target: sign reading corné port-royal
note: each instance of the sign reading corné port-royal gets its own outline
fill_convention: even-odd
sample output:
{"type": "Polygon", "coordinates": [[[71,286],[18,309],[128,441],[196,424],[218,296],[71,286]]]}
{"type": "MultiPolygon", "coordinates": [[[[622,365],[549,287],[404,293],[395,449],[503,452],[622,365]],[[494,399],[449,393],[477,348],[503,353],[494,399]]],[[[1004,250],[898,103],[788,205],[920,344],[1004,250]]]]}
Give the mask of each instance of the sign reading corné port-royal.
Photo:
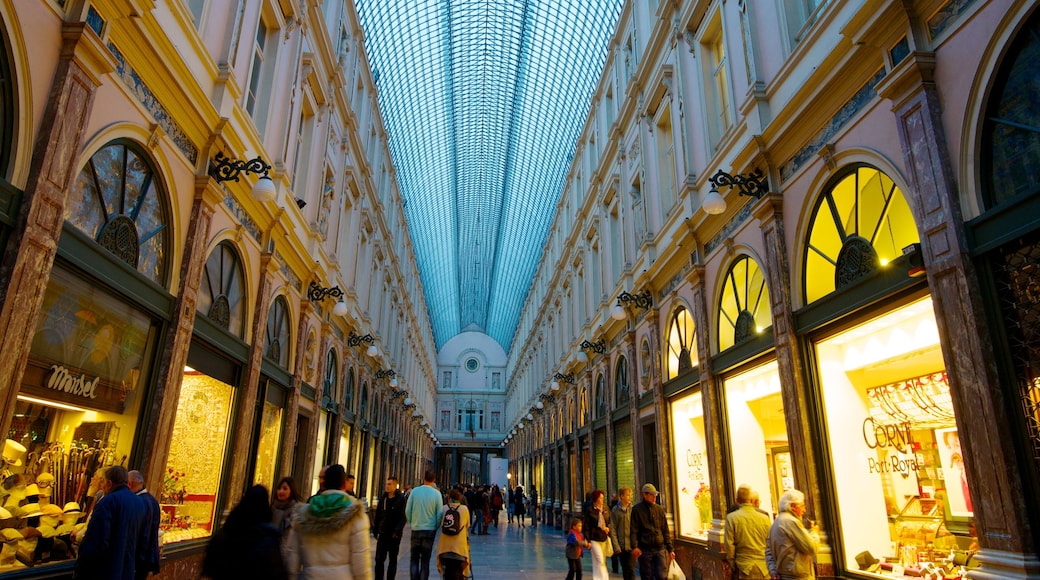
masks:
{"type": "Polygon", "coordinates": [[[127,395],[129,390],[118,383],[90,373],[76,367],[51,360],[49,361],[30,356],[23,379],[21,389],[22,394],[72,405],[77,407],[122,413],[124,409],[127,395]]]}

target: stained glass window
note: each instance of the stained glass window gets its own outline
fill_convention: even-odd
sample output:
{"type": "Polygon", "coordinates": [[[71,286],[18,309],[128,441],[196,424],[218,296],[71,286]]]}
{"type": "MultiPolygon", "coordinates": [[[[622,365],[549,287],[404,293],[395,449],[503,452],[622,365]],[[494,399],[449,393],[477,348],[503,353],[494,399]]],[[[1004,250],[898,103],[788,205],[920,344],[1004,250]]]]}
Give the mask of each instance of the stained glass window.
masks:
{"type": "Polygon", "coordinates": [[[764,274],[758,264],[748,256],[742,256],[735,261],[726,274],[718,314],[718,332],[719,350],[723,351],[760,333],[772,325],[768,289],[765,282],[764,274]]]}
{"type": "Polygon", "coordinates": [[[244,338],[246,314],[245,286],[242,266],[237,253],[233,246],[227,242],[221,242],[211,254],[206,263],[198,295],[197,310],[215,323],[239,338],[244,338]]]}

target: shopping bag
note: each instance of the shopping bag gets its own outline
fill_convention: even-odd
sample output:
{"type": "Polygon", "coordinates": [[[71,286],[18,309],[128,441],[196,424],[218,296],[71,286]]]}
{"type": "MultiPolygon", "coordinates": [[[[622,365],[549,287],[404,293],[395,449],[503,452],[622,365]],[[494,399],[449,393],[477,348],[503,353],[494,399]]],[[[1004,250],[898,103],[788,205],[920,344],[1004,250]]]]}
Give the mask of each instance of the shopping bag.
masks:
{"type": "Polygon", "coordinates": [[[603,547],[603,553],[606,558],[612,557],[613,553],[613,548],[611,540],[609,538],[603,542],[602,541],[603,547]]]}
{"type": "Polygon", "coordinates": [[[668,571],[667,576],[667,580],[687,580],[685,575],[676,561],[672,558],[668,571]]]}

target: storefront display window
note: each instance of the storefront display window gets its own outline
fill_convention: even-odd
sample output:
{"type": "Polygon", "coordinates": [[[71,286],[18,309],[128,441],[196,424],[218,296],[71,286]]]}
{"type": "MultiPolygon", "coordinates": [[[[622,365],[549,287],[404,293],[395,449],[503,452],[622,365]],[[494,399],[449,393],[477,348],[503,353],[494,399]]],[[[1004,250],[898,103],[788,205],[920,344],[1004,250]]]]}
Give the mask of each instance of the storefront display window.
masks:
{"type": "Polygon", "coordinates": [[[946,375],[931,298],[924,298],[816,343],[837,493],[836,506],[840,513],[845,559],[850,569],[891,576],[920,576],[941,567],[947,576],[959,576],[962,563],[970,565],[969,555],[977,548],[973,521],[972,504],[946,375]]]}
{"type": "Polygon", "coordinates": [[[790,468],[790,456],[777,362],[773,361],[725,379],[725,388],[734,480],[736,485],[747,484],[760,494],[760,508],[775,517],[780,496],[795,485],[793,474],[790,468]]]}
{"type": "Polygon", "coordinates": [[[153,489],[159,500],[162,510],[163,544],[210,536],[216,514],[216,500],[221,486],[231,413],[235,392],[234,387],[219,379],[207,375],[190,367],[185,367],[176,413],[164,481],[153,489]]]}
{"type": "Polygon", "coordinates": [[[673,472],[675,476],[678,493],[677,518],[678,535],[689,538],[706,540],[712,521],[711,494],[706,453],[706,441],[704,429],[703,400],[700,391],[673,400],[670,405],[673,445],[675,452],[673,456],[673,472]]]}
{"type": "Polygon", "coordinates": [[[326,465],[325,459],[327,436],[328,432],[329,414],[325,411],[319,411],[318,429],[316,441],[316,446],[314,454],[312,476],[311,494],[319,492],[319,483],[318,476],[322,467],[326,465]]]}
{"type": "Polygon", "coordinates": [[[277,465],[282,437],[283,425],[283,409],[280,402],[276,402],[278,398],[283,399],[281,387],[269,384],[268,388],[277,391],[270,394],[264,402],[260,420],[258,445],[256,455],[256,467],[254,477],[254,483],[265,485],[269,490],[273,488],[276,478],[275,470],[277,465]]]}
{"type": "Polygon", "coordinates": [[[56,266],[48,282],[39,319],[0,462],[0,503],[11,516],[0,521],[0,526],[8,540],[0,557],[0,572],[72,558],[70,534],[82,529],[102,487],[104,468],[114,465],[127,465],[157,336],[154,322],[142,312],[56,266]]]}
{"type": "Polygon", "coordinates": [[[348,472],[350,472],[350,464],[349,459],[350,455],[351,429],[349,425],[344,424],[341,430],[339,452],[337,462],[347,468],[348,472]]]}

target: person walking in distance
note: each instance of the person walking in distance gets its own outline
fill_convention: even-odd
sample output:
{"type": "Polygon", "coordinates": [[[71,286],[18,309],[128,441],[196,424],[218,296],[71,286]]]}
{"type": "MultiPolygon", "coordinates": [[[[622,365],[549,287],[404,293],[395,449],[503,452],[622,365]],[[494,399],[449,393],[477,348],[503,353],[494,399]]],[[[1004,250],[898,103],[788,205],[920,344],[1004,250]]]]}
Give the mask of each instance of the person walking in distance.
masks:
{"type": "Polygon", "coordinates": [[[373,571],[369,537],[370,524],[364,502],[346,494],[346,474],[342,465],[334,464],[326,469],[324,480],[325,490],[305,504],[300,505],[294,510],[289,530],[296,549],[290,551],[289,570],[299,570],[300,577],[310,580],[329,579],[354,579],[371,580],[373,571]]]}
{"type": "Polygon", "coordinates": [[[375,511],[373,531],[377,539],[375,561],[375,580],[384,580],[384,562],[389,556],[389,561],[385,568],[386,578],[393,580],[396,576],[397,563],[400,544],[405,523],[405,505],[406,501],[402,492],[398,489],[399,483],[396,477],[387,477],[385,491],[379,502],[375,511]]]}
{"type": "Polygon", "coordinates": [[[641,493],[643,501],[633,507],[631,516],[630,535],[636,546],[632,551],[632,557],[638,561],[641,580],[666,580],[670,561],[675,557],[664,509],[656,503],[658,492],[653,484],[642,485],[641,493]]]}
{"type": "Polygon", "coordinates": [[[748,484],[738,486],[736,497],[738,508],[727,515],[725,521],[725,543],[727,559],[736,574],[737,580],[768,578],[770,575],[765,556],[767,540],[771,523],[769,517],[758,510],[754,504],[754,492],[748,484]]]}
{"type": "Polygon", "coordinates": [[[412,490],[408,497],[405,510],[406,518],[411,529],[410,580],[429,580],[429,565],[437,530],[441,523],[443,501],[441,493],[435,486],[436,474],[433,470],[427,470],[424,475],[424,484],[412,490]]]}
{"type": "Polygon", "coordinates": [[[632,556],[633,542],[630,533],[633,491],[631,487],[624,486],[619,489],[619,502],[612,508],[610,516],[611,540],[614,553],[618,556],[622,575],[624,580],[634,580],[634,564],[632,556]]]}
{"type": "Polygon", "coordinates": [[[766,560],[770,575],[773,580],[808,580],[816,577],[814,560],[819,541],[817,529],[814,523],[807,525],[802,521],[806,510],[804,494],[800,491],[792,489],[784,493],[779,502],[780,513],[770,528],[766,546],[766,560]]]}
{"type": "Polygon", "coordinates": [[[517,485],[514,489],[513,494],[514,504],[513,515],[516,517],[520,527],[524,528],[525,504],[526,498],[524,493],[523,486],[517,485]]]}
{"type": "Polygon", "coordinates": [[[531,525],[533,526],[537,524],[537,515],[539,507],[538,502],[538,492],[532,484],[529,496],[529,508],[531,520],[531,525]]]}
{"type": "Polygon", "coordinates": [[[272,515],[267,488],[262,485],[255,485],[248,489],[239,502],[230,512],[225,523],[213,534],[207,546],[202,571],[203,575],[214,580],[234,580],[240,578],[271,580],[285,580],[289,578],[280,547],[280,531],[271,523],[272,515]]]}
{"type": "Polygon", "coordinates": [[[81,544],[79,548],[75,571],[76,579],[118,580],[133,580],[135,576],[138,543],[142,541],[143,531],[148,524],[148,510],[144,502],[129,489],[127,469],[118,465],[104,469],[104,494],[94,507],[81,544]]]}
{"type": "Polygon", "coordinates": [[[135,567],[135,574],[137,579],[144,579],[150,574],[158,574],[160,569],[159,530],[161,511],[158,501],[149,492],[145,486],[144,478],[140,471],[134,470],[128,472],[128,487],[146,506],[148,514],[148,521],[143,531],[137,551],[138,555],[135,567]]]}

